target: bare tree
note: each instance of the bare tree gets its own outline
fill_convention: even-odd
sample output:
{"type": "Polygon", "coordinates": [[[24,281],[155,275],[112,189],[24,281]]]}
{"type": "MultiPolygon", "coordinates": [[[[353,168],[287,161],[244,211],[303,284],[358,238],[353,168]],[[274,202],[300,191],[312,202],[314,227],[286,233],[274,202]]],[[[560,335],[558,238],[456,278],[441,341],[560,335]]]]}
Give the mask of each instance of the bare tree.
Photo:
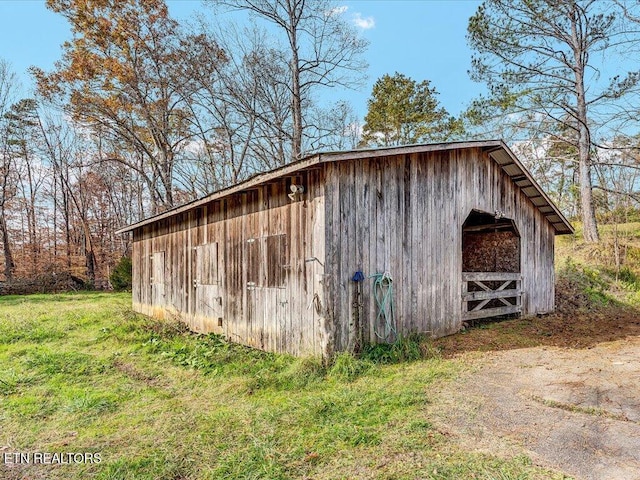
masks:
{"type": "Polygon", "coordinates": [[[185,55],[184,69],[191,82],[189,104],[193,112],[194,130],[198,132],[198,140],[185,149],[185,157],[191,156],[191,166],[185,166],[190,173],[182,176],[185,181],[193,177],[193,167],[201,167],[205,175],[201,177],[207,185],[219,188],[238,181],[256,172],[284,164],[287,158],[288,144],[291,138],[289,98],[286,83],[286,68],[278,51],[269,47],[265,32],[256,28],[238,28],[231,26],[215,31],[205,24],[200,24],[200,31],[185,38],[182,45],[185,55]],[[210,62],[211,56],[216,56],[218,61],[210,62]]]}
{"type": "Polygon", "coordinates": [[[577,216],[579,212],[576,207],[578,201],[577,188],[577,170],[578,166],[575,149],[564,140],[548,136],[534,136],[526,141],[517,142],[513,145],[513,149],[524,162],[538,182],[560,208],[564,212],[572,217],[577,216]]]}
{"type": "Polygon", "coordinates": [[[178,24],[169,17],[167,7],[162,0],[124,0],[115,4],[94,0],[47,0],[48,7],[64,16],[71,24],[75,35],[73,40],[64,45],[64,55],[54,72],[47,74],[38,69],[33,69],[40,93],[48,99],[59,99],[66,102],[69,110],[75,120],[93,130],[102,137],[126,144],[128,152],[135,152],[134,159],[142,158],[143,162],[130,162],[130,158],[120,156],[115,151],[110,159],[124,163],[144,177],[149,186],[154,210],[173,207],[173,176],[176,159],[181,149],[192,137],[182,94],[185,79],[178,67],[182,53],[178,48],[177,36],[178,24]]]}
{"type": "Polygon", "coordinates": [[[581,211],[585,240],[591,242],[599,241],[595,212],[592,177],[595,118],[600,122],[615,118],[609,107],[636,87],[639,77],[637,70],[613,77],[607,84],[599,82],[600,71],[598,61],[620,53],[620,47],[627,42],[638,40],[628,37],[623,21],[622,9],[614,3],[591,0],[538,0],[531,1],[486,0],[469,21],[468,39],[476,53],[473,60],[471,75],[474,80],[485,83],[489,88],[489,98],[477,103],[474,114],[483,119],[500,112],[516,117],[521,126],[540,125],[540,119],[544,119],[546,125],[561,124],[573,132],[565,138],[576,148],[581,211]]]}
{"type": "Polygon", "coordinates": [[[97,264],[87,205],[87,198],[88,192],[83,184],[85,174],[84,157],[87,151],[81,143],[80,135],[70,130],[59,118],[55,119],[51,116],[42,118],[38,116],[38,125],[43,141],[42,157],[48,161],[55,180],[60,186],[65,227],[67,266],[70,270],[72,263],[72,249],[75,219],[81,224],[77,236],[81,239],[82,249],[85,259],[85,274],[90,285],[95,285],[97,264]]]}
{"type": "Polygon", "coordinates": [[[360,145],[361,139],[361,125],[358,117],[349,103],[345,101],[339,101],[327,109],[317,107],[310,112],[311,119],[310,124],[310,150],[317,151],[332,149],[337,150],[342,150],[355,149],[360,145]]]}
{"type": "Polygon", "coordinates": [[[7,62],[0,60],[0,234],[2,238],[2,243],[4,258],[4,276],[7,281],[11,281],[15,268],[8,228],[7,211],[8,204],[15,195],[16,191],[16,181],[9,141],[8,119],[4,116],[13,102],[14,92],[17,85],[17,80],[15,75],[11,70],[7,62]]]}
{"type": "Polygon", "coordinates": [[[26,214],[27,233],[31,264],[31,275],[37,273],[40,260],[40,245],[41,241],[39,221],[37,213],[41,190],[46,177],[37,155],[38,134],[37,105],[34,99],[22,99],[12,105],[6,114],[8,134],[9,153],[13,158],[13,166],[18,178],[18,184],[21,195],[21,203],[26,214]]]}
{"type": "Polygon", "coordinates": [[[304,148],[310,145],[309,133],[313,131],[310,117],[304,112],[311,106],[319,88],[326,87],[350,87],[356,85],[361,79],[366,66],[362,56],[367,46],[367,42],[358,36],[355,31],[342,17],[342,10],[329,0],[318,0],[311,2],[303,0],[208,0],[211,4],[247,12],[255,18],[268,23],[280,33],[286,46],[282,51],[288,74],[288,87],[292,126],[290,156],[291,160],[299,159],[304,148]]]}

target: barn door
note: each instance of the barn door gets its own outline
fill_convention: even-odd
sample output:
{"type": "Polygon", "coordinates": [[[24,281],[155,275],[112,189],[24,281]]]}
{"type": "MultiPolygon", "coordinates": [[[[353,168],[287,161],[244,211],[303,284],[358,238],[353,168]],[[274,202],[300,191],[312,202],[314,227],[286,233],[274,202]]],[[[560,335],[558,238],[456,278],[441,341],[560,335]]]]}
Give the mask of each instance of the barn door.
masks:
{"type": "Polygon", "coordinates": [[[160,251],[152,254],[151,259],[152,268],[151,269],[151,290],[152,306],[163,306],[166,304],[165,285],[165,251],[160,251]]]}
{"type": "Polygon", "coordinates": [[[194,277],[193,278],[194,302],[192,302],[192,314],[196,323],[205,331],[221,331],[223,318],[223,299],[220,278],[220,268],[218,242],[213,242],[202,245],[196,246],[192,256],[194,277]]]}
{"type": "Polygon", "coordinates": [[[246,244],[247,258],[247,318],[249,342],[256,347],[271,351],[284,350],[284,344],[287,333],[287,320],[290,315],[290,307],[288,303],[288,293],[286,289],[287,257],[287,240],[286,235],[281,234],[249,239],[246,244]]]}

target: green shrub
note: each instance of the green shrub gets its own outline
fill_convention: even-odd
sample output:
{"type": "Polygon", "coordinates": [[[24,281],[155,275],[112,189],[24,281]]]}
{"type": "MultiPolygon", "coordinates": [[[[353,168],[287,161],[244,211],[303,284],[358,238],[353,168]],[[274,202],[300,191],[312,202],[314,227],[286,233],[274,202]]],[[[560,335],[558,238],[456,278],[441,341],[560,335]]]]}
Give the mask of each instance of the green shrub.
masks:
{"type": "Polygon", "coordinates": [[[131,257],[123,256],[113,270],[110,276],[110,281],[115,291],[130,291],[132,287],[132,266],[131,257]]]}

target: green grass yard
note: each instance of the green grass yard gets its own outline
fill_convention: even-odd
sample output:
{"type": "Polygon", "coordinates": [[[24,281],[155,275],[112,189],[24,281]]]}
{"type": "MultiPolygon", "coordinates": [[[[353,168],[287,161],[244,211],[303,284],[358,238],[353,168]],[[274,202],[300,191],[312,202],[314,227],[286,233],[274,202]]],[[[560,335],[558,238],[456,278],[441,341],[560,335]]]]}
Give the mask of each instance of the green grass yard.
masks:
{"type": "Polygon", "coordinates": [[[408,343],[394,349],[375,349],[362,359],[340,355],[330,367],[317,360],[274,355],[232,345],[215,336],[195,336],[176,323],[148,319],[131,312],[129,294],[77,293],[0,298],[0,454],[30,453],[30,464],[0,461],[1,479],[286,479],[291,478],[336,479],[461,479],[528,479],[565,478],[535,466],[527,457],[500,458],[464,450],[445,432],[440,431],[430,422],[429,407],[436,390],[469,366],[464,357],[443,359],[431,344],[408,343]],[[35,452],[99,454],[100,463],[33,464],[35,452]]]}
{"type": "Polygon", "coordinates": [[[330,366],[317,359],[268,354],[228,343],[219,337],[194,335],[177,322],[154,320],[132,313],[130,294],[86,293],[0,297],[0,478],[5,479],[395,479],[551,479],[565,476],[536,467],[526,456],[496,456],[479,452],[447,431],[434,415],[443,408],[464,408],[441,396],[456,378],[475,369],[485,352],[538,347],[580,349],[637,335],[640,298],[640,223],[601,227],[603,242],[597,246],[582,243],[579,224],[576,235],[557,237],[557,313],[543,318],[480,323],[477,328],[433,342],[413,339],[392,347],[373,347],[358,360],[348,355],[338,356],[330,366]],[[34,454],[46,454],[99,454],[100,463],[34,464],[34,454]],[[30,454],[31,463],[12,463],[14,453],[30,454]]]}

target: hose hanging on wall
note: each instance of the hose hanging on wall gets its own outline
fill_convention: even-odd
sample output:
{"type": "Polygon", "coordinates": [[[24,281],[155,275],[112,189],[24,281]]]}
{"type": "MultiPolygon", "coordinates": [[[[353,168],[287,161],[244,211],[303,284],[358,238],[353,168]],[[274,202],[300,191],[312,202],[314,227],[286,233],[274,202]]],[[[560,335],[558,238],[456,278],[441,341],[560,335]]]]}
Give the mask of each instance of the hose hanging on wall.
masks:
{"type": "Polygon", "coordinates": [[[372,275],[368,278],[374,278],[373,289],[373,294],[375,299],[377,311],[376,321],[374,325],[374,332],[377,337],[383,340],[387,340],[392,334],[396,336],[396,329],[394,316],[393,295],[393,281],[391,275],[387,272],[372,275]],[[385,329],[380,333],[379,328],[382,323],[385,329]]]}

